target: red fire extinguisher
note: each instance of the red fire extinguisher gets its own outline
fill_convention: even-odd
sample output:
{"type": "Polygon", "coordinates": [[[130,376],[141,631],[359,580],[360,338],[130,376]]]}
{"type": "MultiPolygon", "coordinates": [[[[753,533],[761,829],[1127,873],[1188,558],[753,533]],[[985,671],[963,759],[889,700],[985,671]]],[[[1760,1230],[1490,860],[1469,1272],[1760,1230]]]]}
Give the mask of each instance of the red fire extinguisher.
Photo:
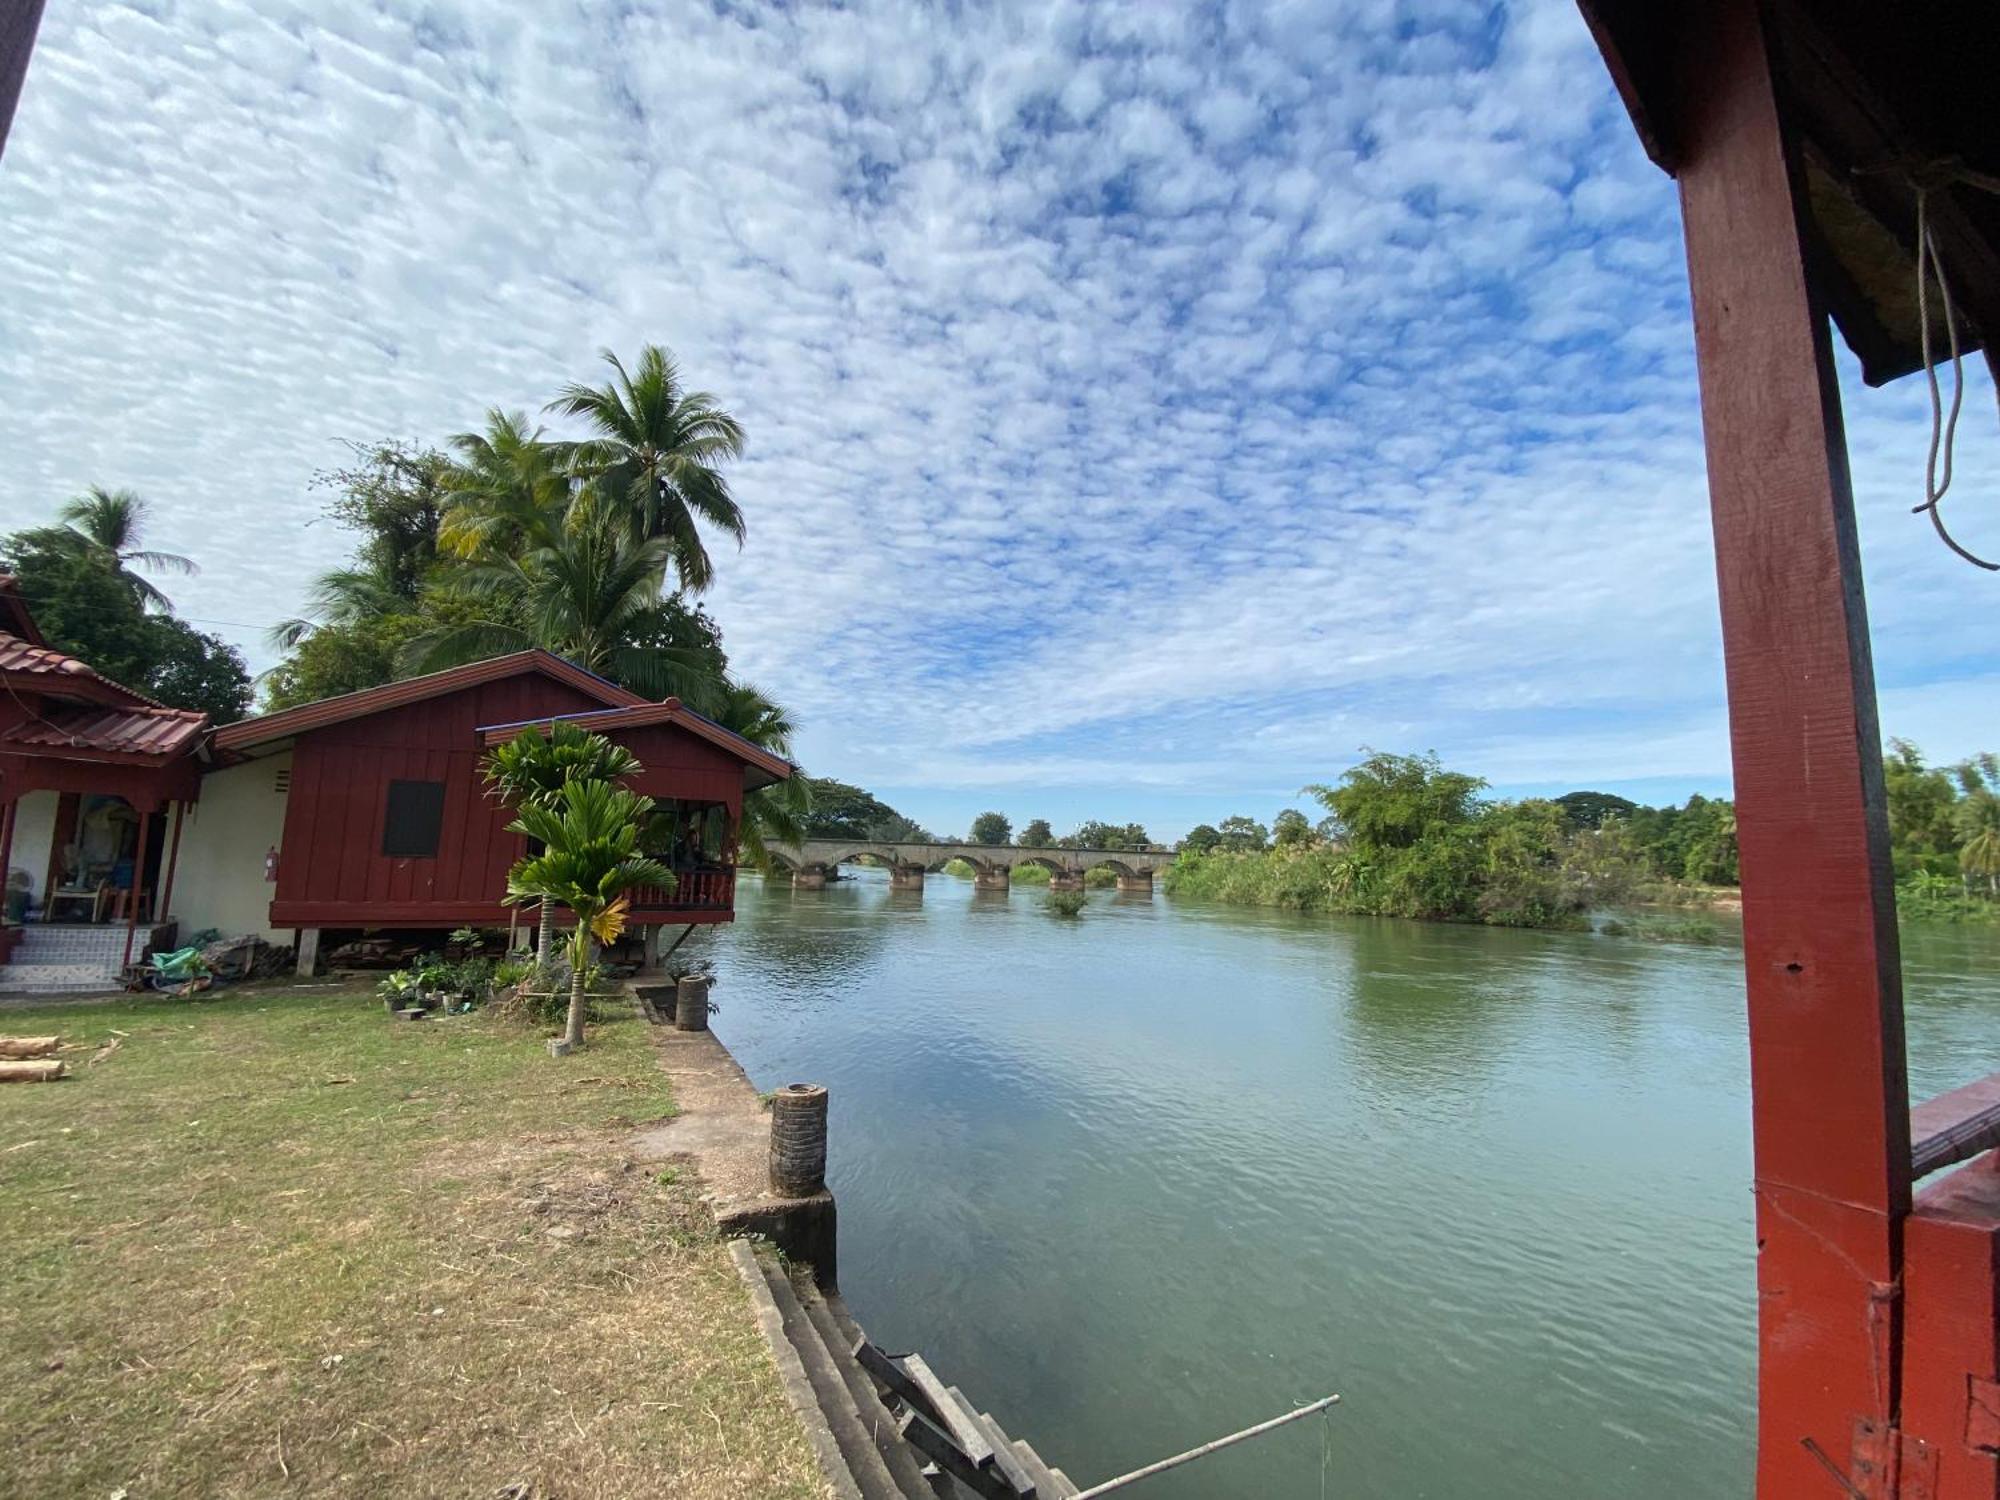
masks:
{"type": "Polygon", "coordinates": [[[277,846],[273,845],[268,849],[264,859],[264,878],[266,882],[276,883],[278,873],[279,853],[277,846]]]}

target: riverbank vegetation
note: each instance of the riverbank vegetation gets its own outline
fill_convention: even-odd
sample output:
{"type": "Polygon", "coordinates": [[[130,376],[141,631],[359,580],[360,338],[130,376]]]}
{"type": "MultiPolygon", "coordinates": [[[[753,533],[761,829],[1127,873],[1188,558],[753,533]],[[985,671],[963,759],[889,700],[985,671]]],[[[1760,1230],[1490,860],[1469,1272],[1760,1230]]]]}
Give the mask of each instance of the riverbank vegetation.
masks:
{"type": "Polygon", "coordinates": [[[538,1032],[479,1014],[397,1024],[364,989],[247,986],[192,1002],[156,998],[10,1011],[7,1029],[62,1034],[78,1076],[66,1084],[0,1089],[0,1296],[9,1310],[9,1336],[0,1343],[0,1492],[12,1495],[520,1494],[820,1496],[824,1487],[695,1181],[631,1171],[620,1159],[632,1126],[671,1114],[672,1097],[643,1023],[630,1014],[598,1025],[587,1065],[552,1071],[538,1032]]]}
{"type": "Polygon", "coordinates": [[[1899,914],[1919,919],[1961,921],[2000,921],[2000,756],[1987,752],[1950,766],[1929,766],[1919,748],[1906,740],[1892,739],[1883,763],[1899,914]]]}
{"type": "Polygon", "coordinates": [[[1632,840],[1615,824],[1581,829],[1558,803],[1541,799],[1516,802],[1482,800],[1483,780],[1445,768],[1436,757],[1374,753],[1334,783],[1307,788],[1327,814],[1316,826],[1302,814],[1283,821],[1282,839],[1246,817],[1230,818],[1212,829],[1215,839],[1189,837],[1165,881],[1170,894],[1307,911],[1396,916],[1536,927],[1582,926],[1587,909],[1629,899],[1645,867],[1632,840]]]}
{"type": "MultiPolygon", "coordinates": [[[[1737,883],[1739,864],[1733,803],[1694,795],[1682,806],[1647,807],[1608,793],[1581,791],[1552,799],[1486,800],[1483,780],[1444,768],[1436,757],[1375,753],[1331,785],[1308,788],[1326,815],[1317,822],[1288,808],[1269,827],[1241,815],[1191,830],[1165,880],[1171,894],[1308,911],[1400,916],[1536,927],[1581,927],[1589,910],[1630,905],[1705,906],[1737,883]]],[[[1949,767],[1928,767],[1915,746],[1891,740],[1885,770],[1899,912],[1912,918],[2000,921],[2000,759],[1987,753],[1949,767]]],[[[1640,922],[1631,931],[1687,941],[1686,922],[1640,922]]]]}

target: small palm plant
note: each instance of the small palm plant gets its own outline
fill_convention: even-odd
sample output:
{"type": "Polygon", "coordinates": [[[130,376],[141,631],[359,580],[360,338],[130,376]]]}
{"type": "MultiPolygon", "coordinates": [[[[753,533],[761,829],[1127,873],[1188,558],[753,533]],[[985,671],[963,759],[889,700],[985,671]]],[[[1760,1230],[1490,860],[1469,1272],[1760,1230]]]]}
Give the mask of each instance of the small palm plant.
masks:
{"type": "Polygon", "coordinates": [[[553,803],[527,802],[509,828],[542,844],[542,852],[520,860],[508,874],[508,896],[511,901],[561,902],[577,916],[570,949],[571,975],[569,1005],[564,1040],[567,1049],[582,1045],[586,978],[592,937],[603,943],[615,940],[625,926],[631,891],[644,886],[672,889],[675,879],[662,863],[639,853],[641,831],[654,807],[653,799],[601,780],[571,779],[562,784],[553,803]]]}
{"type": "MultiPolygon", "coordinates": [[[[574,780],[614,783],[641,772],[641,763],[624,747],[572,724],[557,721],[546,731],[534,727],[490,750],[481,766],[490,792],[518,813],[531,805],[559,807],[561,789],[574,780]]],[[[540,906],[537,952],[537,968],[546,973],[553,946],[554,904],[546,899],[540,906]]]]}

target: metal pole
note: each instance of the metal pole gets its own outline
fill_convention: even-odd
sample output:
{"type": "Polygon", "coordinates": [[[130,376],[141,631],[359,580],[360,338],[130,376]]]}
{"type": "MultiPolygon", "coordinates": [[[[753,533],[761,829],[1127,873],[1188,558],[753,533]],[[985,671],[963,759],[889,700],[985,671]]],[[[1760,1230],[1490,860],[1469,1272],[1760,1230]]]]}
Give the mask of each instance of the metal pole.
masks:
{"type": "Polygon", "coordinates": [[[659,959],[659,964],[664,965],[693,932],[697,924],[688,924],[681,934],[659,959]]]}
{"type": "Polygon", "coordinates": [[[1074,1500],[1090,1500],[1124,1488],[1138,1481],[1183,1465],[1330,1407],[1341,1399],[1334,1394],[1272,1419],[1104,1482],[1080,1493],[1074,1500]]]}

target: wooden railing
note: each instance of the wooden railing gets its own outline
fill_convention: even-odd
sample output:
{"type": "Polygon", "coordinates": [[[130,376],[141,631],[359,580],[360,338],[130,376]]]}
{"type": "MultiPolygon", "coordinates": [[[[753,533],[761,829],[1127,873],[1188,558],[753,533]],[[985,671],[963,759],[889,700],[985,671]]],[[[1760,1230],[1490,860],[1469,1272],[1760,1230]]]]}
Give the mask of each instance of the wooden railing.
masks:
{"type": "Polygon", "coordinates": [[[676,885],[670,890],[658,887],[639,887],[632,892],[632,910],[637,911],[733,909],[734,871],[729,869],[676,872],[676,885]]]}

